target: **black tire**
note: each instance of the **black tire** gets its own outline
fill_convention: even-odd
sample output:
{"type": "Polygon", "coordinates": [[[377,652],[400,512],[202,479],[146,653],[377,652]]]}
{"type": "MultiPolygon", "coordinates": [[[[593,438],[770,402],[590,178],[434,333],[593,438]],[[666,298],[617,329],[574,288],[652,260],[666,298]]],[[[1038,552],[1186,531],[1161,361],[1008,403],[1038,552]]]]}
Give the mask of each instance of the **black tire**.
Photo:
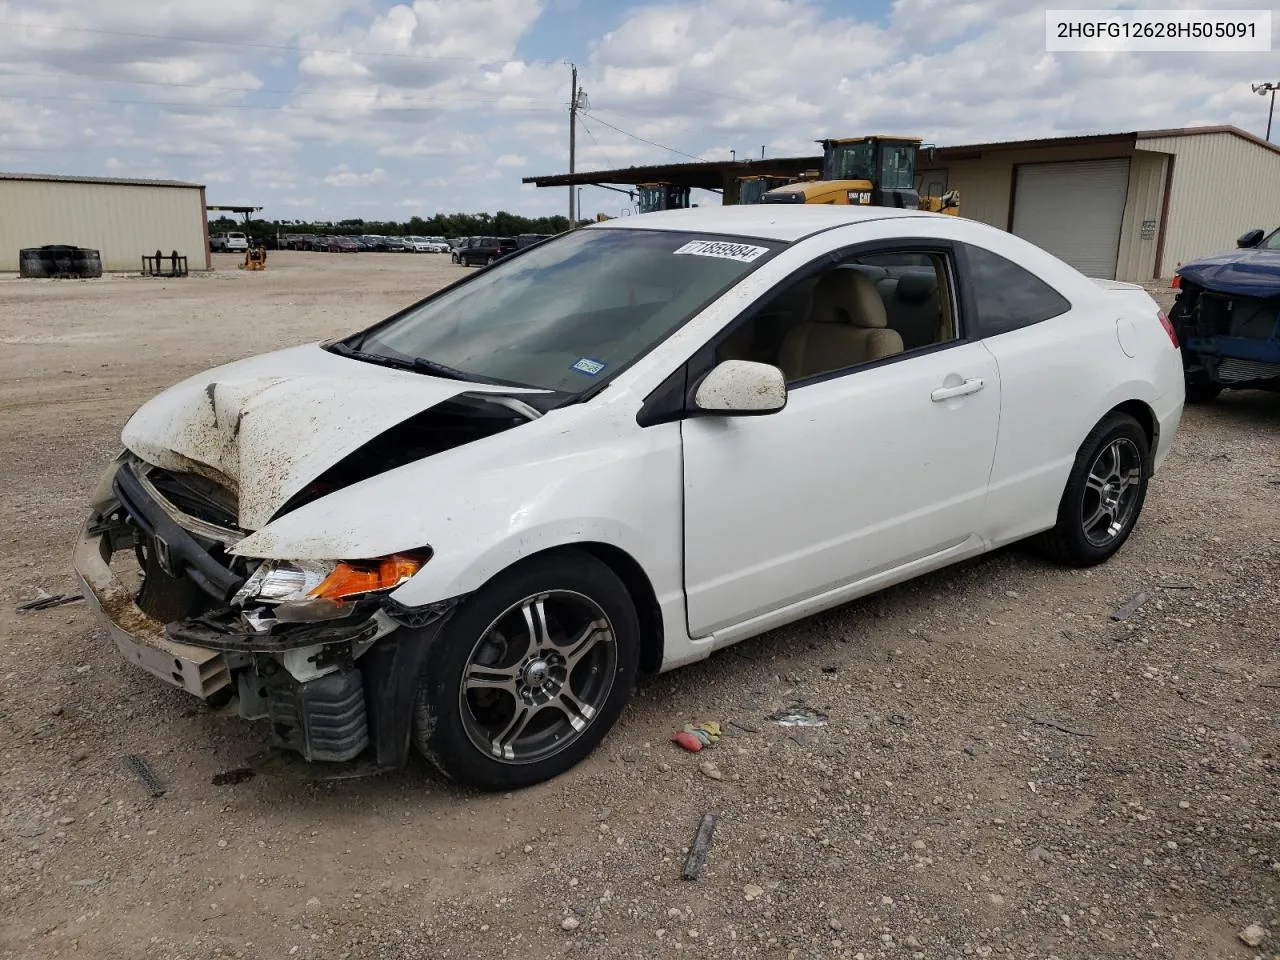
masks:
{"type": "Polygon", "coordinates": [[[1187,380],[1185,387],[1186,401],[1191,404],[1203,404],[1212,402],[1217,399],[1223,389],[1221,385],[1204,380],[1187,380]]]}
{"type": "Polygon", "coordinates": [[[1151,472],[1151,457],[1147,435],[1136,419],[1125,413],[1111,413],[1095,426],[1079,449],[1060,503],[1057,525],[1041,536],[1041,546],[1048,556],[1064,565],[1086,567],[1103,563],[1118,551],[1130,534],[1141,512],[1151,472]],[[1106,463],[1104,459],[1114,444],[1127,456],[1123,466],[1117,461],[1117,470],[1124,474],[1135,468],[1139,471],[1135,479],[1121,487],[1117,495],[1124,510],[1115,510],[1105,531],[1099,528],[1105,512],[1091,526],[1088,521],[1105,505],[1099,493],[1096,466],[1106,463]],[[1087,507],[1091,517],[1084,516],[1087,507]]]}
{"type": "Polygon", "coordinates": [[[518,565],[495,577],[460,606],[438,637],[419,682],[414,714],[413,740],[420,753],[444,776],[481,789],[504,790],[533,785],[568,771],[592,751],[612,727],[633,691],[639,662],[639,626],[634,604],[624,584],[610,568],[584,551],[568,550],[518,565]],[[588,618],[575,625],[578,607],[588,618]]]}
{"type": "Polygon", "coordinates": [[[491,255],[486,258],[485,265],[487,266],[491,265],[495,263],[497,258],[491,255]]]}

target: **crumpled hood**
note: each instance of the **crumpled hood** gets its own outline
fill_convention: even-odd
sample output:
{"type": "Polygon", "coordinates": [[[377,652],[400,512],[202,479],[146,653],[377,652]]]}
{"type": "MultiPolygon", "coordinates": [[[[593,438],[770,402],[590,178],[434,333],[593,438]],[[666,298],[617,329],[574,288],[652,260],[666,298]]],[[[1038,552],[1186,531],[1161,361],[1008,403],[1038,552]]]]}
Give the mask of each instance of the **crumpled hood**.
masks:
{"type": "Polygon", "coordinates": [[[313,344],[251,358],[199,374],[166,390],[137,411],[122,431],[123,444],[140,458],[161,468],[201,473],[238,491],[240,524],[244,529],[258,530],[293,496],[327,469],[373,438],[410,417],[462,393],[512,393],[511,388],[444,379],[382,367],[333,354],[313,344]]]}
{"type": "Polygon", "coordinates": [[[1280,250],[1248,249],[1226,252],[1182,265],[1177,271],[1183,279],[1211,291],[1246,297],[1267,298],[1280,295],[1280,250]]]}

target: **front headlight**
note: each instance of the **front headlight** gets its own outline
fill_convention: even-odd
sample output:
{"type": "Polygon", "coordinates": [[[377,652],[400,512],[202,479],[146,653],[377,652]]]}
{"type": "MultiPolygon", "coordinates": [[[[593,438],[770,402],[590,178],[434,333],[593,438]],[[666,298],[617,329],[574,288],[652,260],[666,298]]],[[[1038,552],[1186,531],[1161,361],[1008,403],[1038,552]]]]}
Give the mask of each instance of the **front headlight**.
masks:
{"type": "Polygon", "coordinates": [[[321,620],[343,616],[359,597],[396,588],[418,572],[426,561],[427,555],[399,554],[367,561],[263,561],[232,599],[232,605],[241,607],[253,602],[273,606],[277,620],[321,620]]]}

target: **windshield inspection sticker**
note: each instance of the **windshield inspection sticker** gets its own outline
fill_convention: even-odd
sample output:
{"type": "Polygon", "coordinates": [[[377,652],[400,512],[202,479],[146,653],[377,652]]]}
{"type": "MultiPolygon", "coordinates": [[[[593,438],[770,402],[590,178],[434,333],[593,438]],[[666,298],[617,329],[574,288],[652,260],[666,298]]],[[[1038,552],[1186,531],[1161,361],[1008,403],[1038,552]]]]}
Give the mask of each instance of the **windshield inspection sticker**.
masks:
{"type": "Polygon", "coordinates": [[[576,361],[571,367],[572,370],[591,376],[596,376],[606,367],[606,363],[604,362],[585,357],[576,361]]]}
{"type": "Polygon", "coordinates": [[[726,259],[749,263],[768,252],[768,248],[745,244],[720,241],[690,241],[673,252],[677,255],[693,255],[726,259]]]}

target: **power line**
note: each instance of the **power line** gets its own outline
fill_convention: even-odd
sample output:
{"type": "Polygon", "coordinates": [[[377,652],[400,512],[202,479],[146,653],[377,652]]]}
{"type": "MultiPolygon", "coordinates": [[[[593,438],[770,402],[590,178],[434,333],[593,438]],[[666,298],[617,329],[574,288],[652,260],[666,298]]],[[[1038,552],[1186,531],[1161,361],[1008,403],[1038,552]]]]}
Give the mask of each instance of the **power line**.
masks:
{"type": "Polygon", "coordinates": [[[635,140],[642,142],[696,161],[702,161],[703,158],[689,154],[685,152],[639,136],[622,129],[606,121],[593,113],[586,113],[585,115],[607,127],[635,140]]]}
{"type": "Polygon", "coordinates": [[[417,60],[490,64],[523,63],[549,64],[558,63],[558,60],[526,60],[506,58],[482,58],[447,56],[437,56],[396,52],[307,47],[297,45],[169,35],[79,27],[45,25],[26,22],[12,22],[0,21],[0,27],[45,30],[55,32],[70,32],[175,42],[198,43],[286,51],[298,53],[322,53],[417,60]]]}

